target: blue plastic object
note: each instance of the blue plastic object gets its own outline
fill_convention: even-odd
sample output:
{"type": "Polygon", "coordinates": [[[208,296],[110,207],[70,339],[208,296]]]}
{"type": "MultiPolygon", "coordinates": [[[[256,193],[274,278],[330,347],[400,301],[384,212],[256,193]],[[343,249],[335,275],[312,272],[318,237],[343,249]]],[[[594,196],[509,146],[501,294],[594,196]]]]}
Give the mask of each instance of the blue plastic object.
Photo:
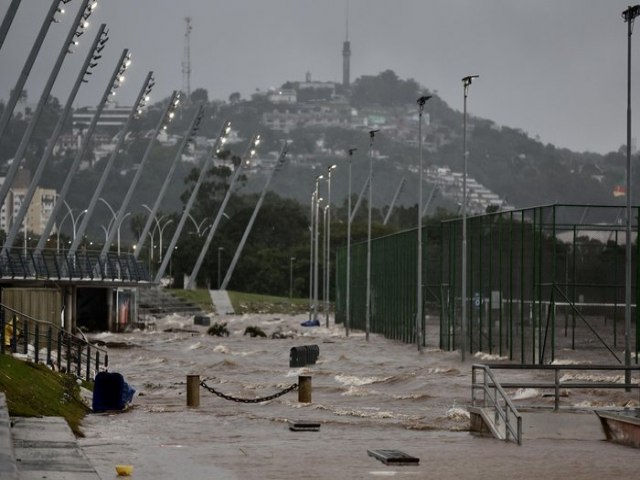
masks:
{"type": "Polygon", "coordinates": [[[135,389],[125,382],[124,378],[120,373],[114,372],[100,372],[95,376],[92,406],[93,412],[99,412],[119,410],[124,410],[132,400],[135,393],[135,389]]]}

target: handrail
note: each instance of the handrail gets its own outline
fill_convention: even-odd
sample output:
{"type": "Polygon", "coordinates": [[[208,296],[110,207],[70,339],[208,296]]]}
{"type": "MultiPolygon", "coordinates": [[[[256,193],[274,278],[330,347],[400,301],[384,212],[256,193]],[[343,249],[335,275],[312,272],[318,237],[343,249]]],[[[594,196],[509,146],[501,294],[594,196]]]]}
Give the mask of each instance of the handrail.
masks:
{"type": "Polygon", "coordinates": [[[4,354],[8,345],[12,351],[29,355],[29,347],[33,347],[33,359],[36,363],[40,363],[41,347],[46,349],[46,364],[61,371],[66,370],[67,373],[73,373],[80,378],[84,377],[87,381],[92,381],[92,352],[95,356],[93,368],[97,372],[101,366],[101,358],[104,358],[103,367],[108,368],[108,350],[95,346],[83,338],[66,331],[61,327],[50,322],[32,317],[4,304],[0,303],[0,354],[4,354]],[[10,330],[6,330],[5,310],[13,313],[13,319],[9,320],[10,330]],[[19,327],[22,327],[21,338],[17,335],[19,327]],[[11,338],[5,340],[5,334],[10,332],[11,338]],[[20,326],[17,316],[22,317],[20,326]],[[52,357],[56,356],[55,363],[52,357]],[[56,347],[54,351],[54,341],[56,347]]]}
{"type": "Polygon", "coordinates": [[[560,365],[562,364],[545,365],[529,364],[531,365],[513,364],[487,364],[482,366],[495,370],[531,370],[554,371],[554,379],[553,383],[535,382],[517,382],[501,383],[502,388],[529,388],[550,389],[554,389],[554,410],[559,411],[560,393],[560,389],[583,388],[604,388],[618,389],[623,388],[627,389],[636,388],[640,389],[640,381],[636,383],[608,382],[591,382],[579,383],[570,381],[566,382],[560,382],[560,371],[619,371],[623,372],[630,371],[636,371],[640,372],[640,366],[598,365],[560,365]]]}
{"type": "Polygon", "coordinates": [[[491,408],[494,413],[494,421],[497,426],[498,418],[504,422],[505,432],[505,440],[508,441],[510,434],[516,441],[518,445],[522,445],[522,418],[515,406],[500,384],[496,380],[490,367],[486,365],[474,364],[472,367],[472,405],[476,407],[476,391],[481,390],[483,394],[482,405],[485,408],[491,408]],[[478,370],[483,372],[482,383],[476,382],[476,374],[478,370]],[[515,418],[515,429],[511,419],[512,417],[515,418]]]}
{"type": "Polygon", "coordinates": [[[59,253],[53,250],[29,251],[15,248],[5,251],[0,257],[0,278],[5,278],[27,280],[38,279],[74,281],[73,280],[124,282],[142,283],[152,283],[150,276],[143,263],[138,261],[130,253],[117,254],[110,251],[106,257],[101,257],[98,252],[89,251],[70,254],[66,252],[59,253]],[[115,265],[117,262],[118,268],[109,268],[111,264],[115,265]]]}

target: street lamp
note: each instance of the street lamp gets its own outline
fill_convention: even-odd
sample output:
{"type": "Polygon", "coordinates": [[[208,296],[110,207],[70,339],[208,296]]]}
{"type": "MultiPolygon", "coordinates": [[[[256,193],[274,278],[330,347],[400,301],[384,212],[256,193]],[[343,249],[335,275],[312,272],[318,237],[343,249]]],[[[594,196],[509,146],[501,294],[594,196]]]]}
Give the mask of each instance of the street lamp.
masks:
{"type": "Polygon", "coordinates": [[[323,290],[324,294],[323,309],[325,315],[325,319],[327,328],[328,328],[327,299],[328,295],[327,291],[328,285],[328,272],[327,268],[328,262],[328,254],[327,249],[328,237],[327,233],[328,233],[327,225],[329,204],[327,203],[323,209],[323,260],[324,258],[323,267],[323,290]]]}
{"type": "MultiPolygon", "coordinates": [[[[625,276],[625,367],[631,367],[630,342],[631,318],[631,280],[632,276],[631,259],[632,252],[631,243],[631,151],[631,39],[634,20],[640,13],[640,5],[630,6],[622,13],[623,20],[628,24],[627,81],[627,137],[626,160],[626,214],[625,235],[626,239],[625,252],[626,257],[625,276]]],[[[625,383],[629,384],[631,380],[631,374],[630,370],[625,370],[625,383]]]]}
{"type": "Polygon", "coordinates": [[[314,198],[315,199],[314,206],[314,260],[313,281],[314,291],[313,314],[313,321],[316,322],[318,321],[317,315],[318,311],[318,276],[319,242],[319,205],[322,200],[319,196],[319,182],[324,178],[323,174],[316,177],[315,185],[314,198]]]}
{"type": "Polygon", "coordinates": [[[199,238],[205,232],[207,227],[204,229],[202,228],[205,223],[208,219],[207,218],[203,218],[203,219],[199,224],[192,215],[188,213],[186,213],[186,217],[191,220],[196,230],[196,233],[199,238]]]}
{"type": "Polygon", "coordinates": [[[290,272],[290,281],[289,298],[292,299],[293,291],[293,262],[297,259],[294,257],[290,257],[289,274],[290,272]]]}
{"type": "Polygon", "coordinates": [[[350,285],[351,263],[351,218],[352,214],[351,209],[352,169],[352,157],[357,148],[350,148],[348,151],[349,158],[348,171],[348,181],[347,230],[347,256],[346,279],[346,307],[345,330],[345,335],[349,337],[350,321],[350,285]]]}
{"type": "Polygon", "coordinates": [[[418,221],[417,242],[418,246],[417,255],[417,284],[416,307],[416,325],[417,345],[418,351],[422,351],[422,324],[424,316],[423,311],[422,285],[423,261],[422,228],[422,221],[423,213],[422,209],[423,201],[423,151],[422,147],[423,143],[422,129],[424,104],[433,96],[427,96],[421,96],[417,101],[419,108],[419,198],[417,208],[418,221]]]}
{"type": "Polygon", "coordinates": [[[222,247],[218,247],[218,253],[217,257],[218,263],[217,261],[218,273],[218,289],[220,289],[221,281],[221,252],[225,249],[222,247]]]}
{"type": "Polygon", "coordinates": [[[461,324],[461,335],[462,339],[461,352],[461,360],[465,361],[466,350],[467,346],[466,330],[466,314],[467,306],[466,302],[467,292],[467,166],[468,154],[466,145],[467,115],[467,102],[468,90],[474,78],[478,78],[479,74],[462,77],[463,87],[463,101],[464,105],[463,114],[463,157],[464,161],[463,176],[462,222],[462,255],[461,259],[462,267],[462,272],[461,276],[462,288],[461,294],[462,298],[461,313],[462,317],[461,324]]]}
{"type": "Polygon", "coordinates": [[[87,209],[81,211],[77,218],[73,216],[73,211],[67,202],[63,201],[64,205],[68,211],[62,219],[58,228],[57,235],[57,244],[56,242],[57,253],[59,253],[60,235],[61,230],[64,222],[69,215],[71,218],[72,223],[72,227],[73,241],[76,237],[76,229],[77,223],[83,215],[87,213],[87,209]]]}
{"type": "Polygon", "coordinates": [[[117,253],[119,257],[121,251],[120,244],[120,228],[124,220],[128,216],[132,214],[129,212],[125,213],[119,221],[118,225],[114,225],[117,219],[117,215],[115,211],[106,199],[100,196],[99,201],[103,202],[108,208],[112,214],[112,218],[108,224],[105,234],[105,243],[109,241],[109,233],[112,228],[117,228],[117,253]]]}
{"type": "Polygon", "coordinates": [[[330,237],[331,197],[331,179],[332,171],[336,169],[337,165],[333,164],[327,168],[327,187],[328,191],[327,198],[326,226],[326,245],[325,268],[325,315],[326,327],[329,328],[329,316],[330,294],[330,237]]]}
{"type": "Polygon", "coordinates": [[[373,165],[373,147],[375,135],[379,130],[377,129],[369,131],[370,142],[369,145],[369,175],[368,198],[368,222],[367,245],[366,295],[366,309],[365,320],[366,340],[369,341],[370,331],[371,307],[371,232],[372,210],[372,203],[373,165]]]}
{"type": "Polygon", "coordinates": [[[310,221],[309,225],[310,243],[309,254],[310,258],[309,265],[309,320],[310,322],[312,318],[313,302],[313,267],[314,265],[313,261],[314,255],[314,220],[315,200],[316,192],[314,191],[311,196],[310,213],[310,221]]]}

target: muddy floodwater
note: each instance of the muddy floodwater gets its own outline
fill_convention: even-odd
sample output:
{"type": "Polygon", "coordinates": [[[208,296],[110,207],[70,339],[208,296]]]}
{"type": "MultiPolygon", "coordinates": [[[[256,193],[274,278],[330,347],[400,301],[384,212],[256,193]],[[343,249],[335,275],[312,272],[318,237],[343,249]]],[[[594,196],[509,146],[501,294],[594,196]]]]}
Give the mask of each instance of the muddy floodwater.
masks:
{"type": "MultiPolygon", "coordinates": [[[[590,390],[563,392],[562,407],[580,407],[568,427],[547,418],[548,430],[524,426],[523,446],[471,435],[466,407],[471,403],[471,364],[500,358],[478,355],[461,362],[459,352],[441,351],[431,344],[421,353],[413,346],[371,335],[369,341],[358,330],[346,337],[342,326],[302,327],[305,316],[249,315],[216,317],[215,322],[226,322],[230,336],[207,336],[205,327],[194,326],[190,317],[171,316],[158,320],[155,331],[93,335],[93,339],[115,346],[109,350],[109,371],[120,372],[137,392],[131,409],[119,414],[90,414],[85,421],[80,445],[103,479],[116,478],[115,464],[133,464],[133,479],[365,479],[385,477],[425,479],[489,478],[494,479],[631,479],[640,476],[640,450],[604,442],[594,408],[638,407],[638,392],[590,390]],[[296,390],[262,403],[244,403],[222,398],[201,387],[199,408],[186,407],[186,375],[199,375],[210,388],[235,399],[252,399],[271,396],[298,382],[299,375],[312,376],[312,402],[300,404],[296,390]],[[289,348],[302,345],[318,345],[320,353],[316,365],[302,368],[289,368],[289,348]],[[417,466],[388,466],[367,454],[372,449],[394,449],[420,459],[417,466]],[[289,422],[319,422],[319,431],[290,431],[289,422]],[[246,327],[256,326],[266,333],[267,338],[244,335],[246,327]]],[[[511,392],[518,406],[553,405],[553,399],[534,389],[511,392]]],[[[590,355],[563,350],[557,362],[608,362],[601,351],[590,355]]],[[[541,373],[510,374],[522,380],[535,380],[541,373]]]]}

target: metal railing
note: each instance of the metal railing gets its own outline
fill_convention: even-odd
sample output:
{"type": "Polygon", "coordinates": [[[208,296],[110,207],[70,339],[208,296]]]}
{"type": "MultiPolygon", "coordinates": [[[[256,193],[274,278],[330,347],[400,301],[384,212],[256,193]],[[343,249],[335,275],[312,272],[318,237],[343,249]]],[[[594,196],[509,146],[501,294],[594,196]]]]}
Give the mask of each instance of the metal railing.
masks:
{"type": "MultiPolygon", "coordinates": [[[[554,411],[558,411],[560,407],[561,390],[574,389],[624,389],[628,391],[632,389],[640,389],[640,380],[631,383],[603,381],[594,380],[588,381],[563,381],[560,372],[581,371],[598,372],[596,371],[640,372],[640,366],[635,366],[627,367],[619,365],[545,365],[497,364],[489,365],[477,365],[478,368],[489,370],[536,370],[549,372],[553,372],[553,382],[502,382],[500,387],[505,389],[520,388],[530,388],[552,390],[554,391],[554,411]]],[[[625,379],[624,375],[620,378],[625,379]]],[[[496,384],[495,380],[491,380],[496,384]]]]}
{"type": "Polygon", "coordinates": [[[98,372],[101,367],[106,369],[108,365],[108,350],[93,345],[84,338],[67,332],[59,326],[47,321],[35,319],[12,308],[0,303],[0,355],[11,352],[26,355],[36,363],[45,363],[55,369],[73,374],[90,382],[95,376],[93,372],[98,372]],[[5,320],[5,312],[10,312],[12,319],[5,320]],[[11,335],[7,340],[6,335],[11,335]]]}
{"type": "Polygon", "coordinates": [[[135,282],[150,282],[151,278],[145,266],[130,254],[117,254],[111,251],[104,257],[100,256],[99,252],[78,252],[71,254],[45,250],[40,252],[11,249],[3,252],[0,256],[0,278],[19,279],[78,280],[85,280],[135,282]]]}
{"type": "Polygon", "coordinates": [[[504,424],[504,430],[505,440],[508,441],[510,434],[520,446],[522,442],[522,418],[503,388],[496,380],[490,367],[486,365],[474,364],[472,367],[472,405],[490,409],[493,411],[495,428],[499,428],[500,420],[504,424]],[[480,381],[477,380],[478,371],[483,375],[480,381]],[[479,400],[477,397],[477,392],[481,392],[482,396],[479,400]]]}

